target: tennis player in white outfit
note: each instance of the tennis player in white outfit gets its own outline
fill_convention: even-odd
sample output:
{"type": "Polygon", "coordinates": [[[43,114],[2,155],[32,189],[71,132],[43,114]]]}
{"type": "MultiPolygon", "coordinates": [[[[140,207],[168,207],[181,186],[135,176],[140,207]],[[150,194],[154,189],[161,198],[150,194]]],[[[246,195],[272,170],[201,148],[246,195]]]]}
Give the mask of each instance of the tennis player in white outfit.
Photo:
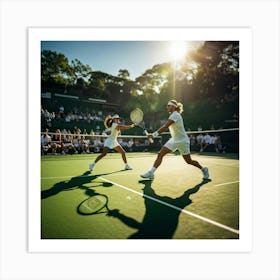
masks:
{"type": "Polygon", "coordinates": [[[119,122],[119,115],[116,114],[111,117],[110,115],[106,117],[104,123],[106,128],[110,129],[111,132],[109,137],[105,140],[104,144],[104,148],[101,154],[96,158],[94,162],[89,165],[90,172],[91,171],[92,171],[96,163],[105,156],[106,156],[110,149],[113,149],[120,153],[125,164],[125,170],[131,170],[132,168],[128,165],[126,155],[124,150],[119,143],[118,144],[117,138],[120,133],[120,130],[126,130],[134,127],[135,125],[134,124],[130,125],[120,125],[119,122]]]}
{"type": "Polygon", "coordinates": [[[188,136],[185,131],[183,120],[181,114],[183,111],[183,104],[179,103],[175,100],[170,100],[167,105],[167,110],[170,115],[166,123],[159,129],[153,133],[148,135],[148,138],[156,137],[160,134],[165,131],[169,128],[171,137],[161,149],[156,159],[152,168],[146,173],[141,175],[142,178],[154,179],[154,173],[161,163],[164,156],[168,153],[178,150],[183,157],[186,163],[190,164],[200,169],[203,175],[203,179],[209,179],[208,167],[203,167],[196,161],[191,159],[190,152],[190,141],[188,136]]]}

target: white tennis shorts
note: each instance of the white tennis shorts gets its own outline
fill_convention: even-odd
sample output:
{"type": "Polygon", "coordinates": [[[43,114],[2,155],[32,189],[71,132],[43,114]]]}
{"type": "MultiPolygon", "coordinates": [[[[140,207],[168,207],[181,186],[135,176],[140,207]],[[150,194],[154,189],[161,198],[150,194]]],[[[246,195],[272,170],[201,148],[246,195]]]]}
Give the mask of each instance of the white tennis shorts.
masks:
{"type": "Polygon", "coordinates": [[[107,138],[104,142],[104,147],[109,147],[107,148],[113,149],[118,146],[120,146],[120,145],[117,140],[114,140],[110,138],[107,138]]]}
{"type": "Polygon", "coordinates": [[[179,151],[181,155],[185,155],[190,154],[190,143],[187,141],[183,141],[177,142],[179,141],[173,141],[175,140],[171,138],[166,142],[164,146],[173,152],[175,152],[177,150],[179,151]]]}

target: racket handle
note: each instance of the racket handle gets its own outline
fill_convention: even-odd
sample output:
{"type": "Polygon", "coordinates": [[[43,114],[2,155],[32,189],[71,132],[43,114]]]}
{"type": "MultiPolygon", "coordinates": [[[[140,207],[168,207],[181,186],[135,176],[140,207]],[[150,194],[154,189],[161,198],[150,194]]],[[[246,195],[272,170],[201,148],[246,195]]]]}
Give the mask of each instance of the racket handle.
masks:
{"type": "MultiPolygon", "coordinates": [[[[153,139],[152,138],[148,138],[148,139],[150,143],[154,143],[153,139]]],[[[148,130],[144,130],[145,134],[147,135],[150,134],[146,131],[148,130]]]]}

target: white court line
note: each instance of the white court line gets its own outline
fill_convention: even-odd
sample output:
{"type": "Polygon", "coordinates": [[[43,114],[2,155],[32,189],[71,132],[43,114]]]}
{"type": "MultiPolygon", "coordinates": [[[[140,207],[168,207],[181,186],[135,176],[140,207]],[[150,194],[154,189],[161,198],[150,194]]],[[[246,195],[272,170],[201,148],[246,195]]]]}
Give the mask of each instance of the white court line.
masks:
{"type": "Polygon", "coordinates": [[[239,179],[238,181],[235,181],[223,183],[214,185],[215,186],[220,186],[232,184],[237,183],[239,183],[239,179]]]}
{"type": "Polygon", "coordinates": [[[144,194],[129,188],[122,185],[109,180],[102,177],[99,177],[99,179],[117,186],[126,190],[132,192],[136,194],[147,198],[157,202],[164,205],[191,216],[199,219],[203,221],[207,222],[216,226],[224,229],[234,233],[239,234],[239,230],[237,230],[222,224],[212,220],[199,215],[181,208],[177,207],[173,205],[160,200],[150,196],[144,194]]]}

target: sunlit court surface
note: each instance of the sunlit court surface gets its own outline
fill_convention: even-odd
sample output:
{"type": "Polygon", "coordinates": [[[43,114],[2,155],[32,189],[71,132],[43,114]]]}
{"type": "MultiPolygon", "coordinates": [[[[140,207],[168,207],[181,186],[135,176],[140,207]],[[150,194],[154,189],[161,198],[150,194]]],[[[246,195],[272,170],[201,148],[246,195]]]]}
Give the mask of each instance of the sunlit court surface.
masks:
{"type": "Polygon", "coordinates": [[[239,239],[239,160],[237,154],[194,153],[193,158],[209,168],[210,180],[203,180],[200,170],[186,164],[181,156],[177,154],[171,154],[165,157],[155,176],[154,180],[144,180],[139,175],[153,164],[157,153],[143,152],[137,153],[127,153],[128,160],[133,170],[125,170],[119,154],[115,153],[108,154],[95,168],[91,173],[88,169],[88,165],[96,155],[69,155],[43,156],[41,160],[41,239],[48,239],[239,239]],[[93,197],[106,199],[106,205],[102,204],[95,214],[87,210],[83,203],[93,197]]]}

